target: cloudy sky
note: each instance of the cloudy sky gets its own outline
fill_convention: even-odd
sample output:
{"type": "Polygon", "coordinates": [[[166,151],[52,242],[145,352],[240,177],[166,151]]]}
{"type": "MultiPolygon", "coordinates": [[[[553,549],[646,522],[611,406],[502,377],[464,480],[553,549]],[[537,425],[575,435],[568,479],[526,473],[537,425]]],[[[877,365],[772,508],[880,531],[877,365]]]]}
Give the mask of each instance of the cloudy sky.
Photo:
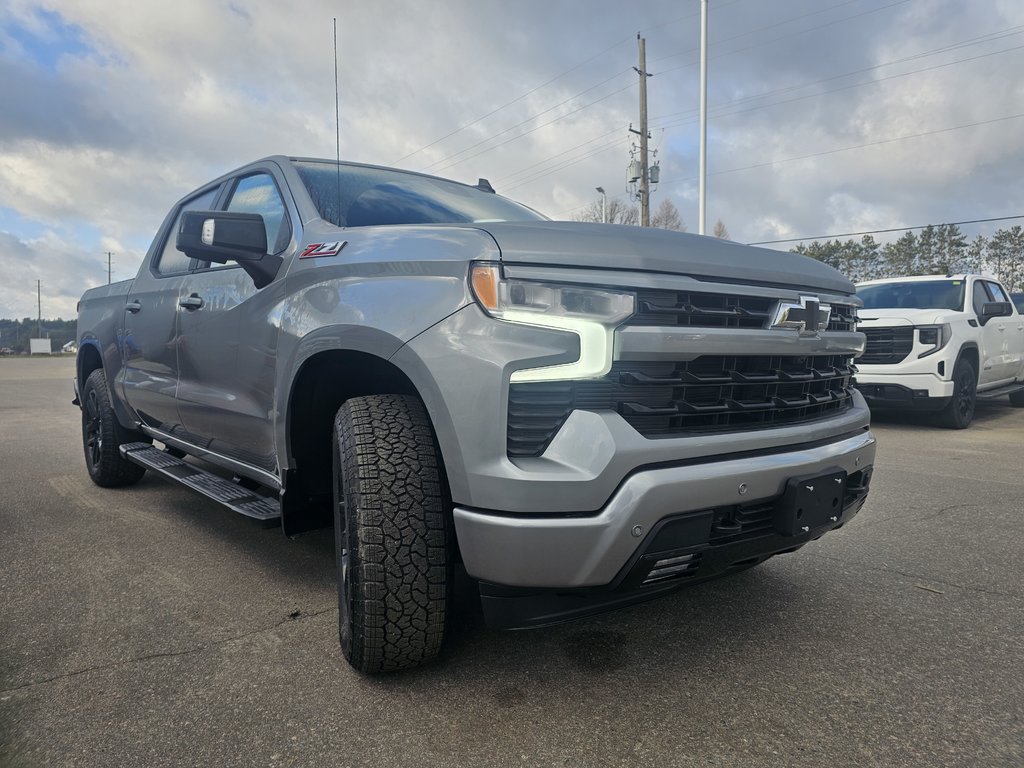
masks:
{"type": "MultiPolygon", "coordinates": [[[[652,200],[673,199],[690,231],[696,231],[699,0],[515,0],[349,0],[330,2],[89,0],[0,3],[0,317],[36,316],[36,279],[41,280],[44,317],[72,317],[81,291],[107,281],[106,251],[112,251],[114,280],[132,277],[162,217],[179,197],[216,175],[270,153],[333,157],[335,130],[332,18],[337,16],[342,158],[426,171],[472,183],[486,176],[499,191],[557,218],[571,218],[604,187],[612,198],[628,199],[629,125],[638,121],[637,32],[646,37],[652,141],[663,178],[652,200]]],[[[710,0],[708,230],[720,217],[734,239],[745,242],[1024,214],[1024,4],[1018,0],[710,0]]],[[[971,235],[993,227],[963,227],[971,235]]]]}

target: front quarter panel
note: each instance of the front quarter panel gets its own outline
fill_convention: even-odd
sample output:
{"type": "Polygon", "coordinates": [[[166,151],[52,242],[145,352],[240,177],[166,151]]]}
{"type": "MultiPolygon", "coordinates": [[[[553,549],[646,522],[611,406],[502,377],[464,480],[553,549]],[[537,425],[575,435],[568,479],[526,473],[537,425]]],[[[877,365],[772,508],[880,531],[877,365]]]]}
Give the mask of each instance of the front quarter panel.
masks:
{"type": "MultiPolygon", "coordinates": [[[[388,360],[407,342],[473,301],[466,281],[471,260],[497,260],[499,250],[491,237],[481,230],[451,227],[379,227],[344,230],[311,226],[306,228],[304,252],[310,243],[344,240],[346,244],[336,256],[313,258],[294,257],[288,271],[285,299],[275,311],[280,327],[277,439],[280,456],[284,457],[288,430],[286,417],[292,387],[304,363],[320,352],[336,350],[365,352],[388,360]]],[[[292,466],[290,454],[282,464],[292,466]]]]}

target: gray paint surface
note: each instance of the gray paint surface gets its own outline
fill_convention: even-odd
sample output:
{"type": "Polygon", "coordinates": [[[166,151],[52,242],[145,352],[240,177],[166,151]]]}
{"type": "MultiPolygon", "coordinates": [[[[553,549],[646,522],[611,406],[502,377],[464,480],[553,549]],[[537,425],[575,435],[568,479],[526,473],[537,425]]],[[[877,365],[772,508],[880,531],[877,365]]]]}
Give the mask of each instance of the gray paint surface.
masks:
{"type": "Polygon", "coordinates": [[[714,238],[654,228],[570,222],[489,223],[484,225],[502,247],[502,259],[509,263],[548,266],[552,265],[689,275],[726,282],[772,284],[778,286],[796,286],[845,294],[854,293],[853,284],[829,266],[798,254],[753,247],[714,238]]]}
{"type": "MultiPolygon", "coordinates": [[[[273,156],[230,173],[202,187],[219,190],[214,206],[224,206],[234,178],[257,171],[273,176],[293,232],[276,279],[259,291],[237,265],[200,271],[178,277],[159,277],[152,268],[179,210],[177,205],[168,215],[136,279],[125,291],[96,290],[85,293],[80,316],[80,338],[97,338],[126,424],[141,422],[178,438],[182,444],[260,482],[297,466],[289,435],[294,385],[306,365],[318,355],[338,351],[360,351],[390,362],[409,378],[426,405],[436,433],[454,503],[473,509],[536,514],[597,513],[629,474],[650,464],[745,451],[761,451],[832,438],[867,426],[869,415],[859,394],[851,410],[813,423],[746,432],[646,440],[615,413],[576,412],[540,458],[511,460],[506,453],[507,391],[514,370],[573,361],[579,356],[579,338],[575,333],[495,321],[474,303],[468,287],[468,270],[473,261],[500,261],[512,273],[523,277],[633,287],[727,291],[737,282],[737,292],[789,300],[811,290],[824,301],[856,303],[852,285],[831,268],[807,258],[664,230],[559,222],[437,224],[338,228],[321,220],[289,158],[273,156]],[[345,242],[336,256],[299,258],[309,243],[345,242]],[[202,299],[202,307],[185,310],[177,304],[186,297],[202,299]],[[125,300],[141,303],[138,313],[123,312],[125,300]]],[[[620,359],[685,360],[704,354],[858,354],[864,346],[861,333],[823,333],[819,338],[736,329],[700,331],[624,327],[616,335],[615,353],[620,359]]]]}

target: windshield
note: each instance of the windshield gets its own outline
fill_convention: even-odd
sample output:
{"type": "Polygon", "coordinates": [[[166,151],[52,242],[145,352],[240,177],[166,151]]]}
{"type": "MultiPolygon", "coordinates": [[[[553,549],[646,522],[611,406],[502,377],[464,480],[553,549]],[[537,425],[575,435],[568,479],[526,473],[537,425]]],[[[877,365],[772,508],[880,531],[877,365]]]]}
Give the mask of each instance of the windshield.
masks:
{"type": "Polygon", "coordinates": [[[893,308],[962,310],[964,301],[964,280],[935,280],[932,281],[898,282],[875,284],[858,287],[857,296],[863,300],[865,309],[893,308]]]}
{"type": "Polygon", "coordinates": [[[322,219],[341,227],[354,227],[407,224],[477,223],[501,221],[538,221],[546,219],[531,209],[500,196],[458,183],[421,175],[388,169],[321,162],[302,161],[293,163],[322,219]]]}

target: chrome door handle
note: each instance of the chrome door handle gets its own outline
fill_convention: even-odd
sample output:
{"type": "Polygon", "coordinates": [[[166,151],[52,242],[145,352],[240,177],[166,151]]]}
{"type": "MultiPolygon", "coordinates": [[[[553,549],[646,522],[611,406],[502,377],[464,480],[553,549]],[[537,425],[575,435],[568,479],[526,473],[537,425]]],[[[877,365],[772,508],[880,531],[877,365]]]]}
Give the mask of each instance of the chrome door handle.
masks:
{"type": "Polygon", "coordinates": [[[191,311],[199,308],[203,306],[204,300],[197,294],[194,293],[189,296],[180,300],[178,305],[181,307],[191,311]]]}
{"type": "Polygon", "coordinates": [[[140,302],[134,300],[126,303],[125,308],[127,312],[133,313],[137,313],[141,310],[142,306],[140,302]]]}

